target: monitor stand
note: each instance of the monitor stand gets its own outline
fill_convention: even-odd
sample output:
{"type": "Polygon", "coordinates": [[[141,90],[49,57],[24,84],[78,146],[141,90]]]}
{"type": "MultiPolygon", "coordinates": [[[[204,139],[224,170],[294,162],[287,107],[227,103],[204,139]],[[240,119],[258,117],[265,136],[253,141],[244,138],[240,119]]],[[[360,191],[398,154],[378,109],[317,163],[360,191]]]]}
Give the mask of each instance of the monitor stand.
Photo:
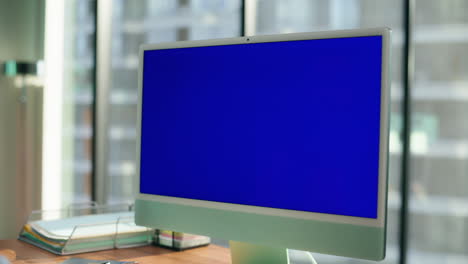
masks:
{"type": "Polygon", "coordinates": [[[283,248],[277,248],[246,243],[242,242],[233,241],[229,241],[231,254],[232,264],[288,264],[289,262],[288,256],[287,249],[283,248]]]}

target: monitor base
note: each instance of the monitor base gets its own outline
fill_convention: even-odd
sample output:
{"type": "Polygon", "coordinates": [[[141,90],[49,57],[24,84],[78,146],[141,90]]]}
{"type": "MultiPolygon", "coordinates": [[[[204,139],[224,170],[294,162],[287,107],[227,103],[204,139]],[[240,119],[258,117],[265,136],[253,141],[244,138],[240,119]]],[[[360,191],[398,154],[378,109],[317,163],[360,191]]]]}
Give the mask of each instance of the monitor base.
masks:
{"type": "Polygon", "coordinates": [[[231,253],[232,264],[288,264],[289,262],[287,249],[283,248],[277,248],[246,243],[242,242],[233,241],[229,241],[231,253]]]}

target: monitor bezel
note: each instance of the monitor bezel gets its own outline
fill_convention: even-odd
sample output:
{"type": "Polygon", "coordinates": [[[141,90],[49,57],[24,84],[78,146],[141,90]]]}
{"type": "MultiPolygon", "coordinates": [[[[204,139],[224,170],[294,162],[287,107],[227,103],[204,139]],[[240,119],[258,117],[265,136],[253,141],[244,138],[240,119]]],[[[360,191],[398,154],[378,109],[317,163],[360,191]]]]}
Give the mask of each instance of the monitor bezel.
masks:
{"type": "Polygon", "coordinates": [[[250,36],[233,38],[187,41],[141,45],[139,52],[138,86],[137,121],[136,140],[137,150],[135,186],[136,199],[207,208],[232,211],[293,218],[373,227],[385,228],[387,209],[388,160],[389,116],[389,92],[390,88],[389,75],[390,43],[391,31],[388,27],[367,29],[345,30],[267,35],[250,36]],[[379,181],[377,218],[369,218],[321,213],[271,208],[201,200],[146,194],[140,192],[140,153],[141,137],[143,76],[144,52],[148,50],[169,49],[246,44],[273,42],[338,38],[363,37],[365,36],[382,36],[382,57],[381,90],[380,138],[379,147],[379,181]]]}

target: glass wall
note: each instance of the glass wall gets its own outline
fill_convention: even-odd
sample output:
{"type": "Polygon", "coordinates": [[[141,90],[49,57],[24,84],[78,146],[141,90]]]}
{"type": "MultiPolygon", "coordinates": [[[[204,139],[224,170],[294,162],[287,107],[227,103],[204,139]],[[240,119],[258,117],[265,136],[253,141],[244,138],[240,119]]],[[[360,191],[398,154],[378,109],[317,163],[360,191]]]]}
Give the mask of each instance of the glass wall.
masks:
{"type": "MultiPolygon", "coordinates": [[[[379,27],[391,27],[393,32],[392,40],[391,71],[391,120],[390,147],[389,214],[387,234],[388,238],[387,257],[384,263],[396,263],[398,259],[398,243],[400,198],[399,194],[401,145],[400,137],[401,125],[401,116],[400,109],[402,89],[402,47],[403,43],[402,30],[402,18],[403,10],[402,1],[368,0],[332,0],[328,1],[314,0],[292,0],[288,1],[262,0],[257,0],[254,6],[256,10],[255,23],[255,34],[285,33],[345,29],[379,27]]],[[[361,263],[365,261],[334,257],[318,254],[314,254],[318,263],[361,263]]]]}
{"type": "Polygon", "coordinates": [[[241,20],[241,0],[149,0],[143,1],[117,0],[112,2],[112,33],[110,46],[111,50],[111,67],[108,106],[109,112],[108,141],[108,174],[105,182],[107,190],[106,203],[114,203],[132,201],[134,188],[133,183],[136,167],[135,163],[136,149],[136,120],[138,49],[141,44],[187,40],[233,37],[240,36],[241,20]]]}
{"type": "Polygon", "coordinates": [[[61,174],[62,180],[62,208],[74,203],[90,202],[92,198],[92,167],[93,153],[92,148],[93,126],[93,103],[94,79],[95,37],[96,27],[94,22],[95,16],[95,0],[66,0],[64,4],[64,51],[62,124],[63,128],[62,149],[62,162],[57,164],[62,166],[61,174]]]}
{"type": "Polygon", "coordinates": [[[432,263],[445,264],[468,263],[468,122],[466,122],[468,113],[468,28],[468,1],[458,0],[416,0],[414,12],[414,47],[415,57],[412,105],[411,162],[409,243],[409,263],[432,263]]]}

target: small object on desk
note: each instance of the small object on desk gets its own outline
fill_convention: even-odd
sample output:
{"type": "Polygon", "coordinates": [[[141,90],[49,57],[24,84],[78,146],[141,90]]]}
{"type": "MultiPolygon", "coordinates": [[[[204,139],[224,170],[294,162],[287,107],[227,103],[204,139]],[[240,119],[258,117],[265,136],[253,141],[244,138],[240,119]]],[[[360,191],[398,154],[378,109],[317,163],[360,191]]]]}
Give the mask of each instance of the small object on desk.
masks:
{"type": "Polygon", "coordinates": [[[96,260],[77,258],[70,258],[61,263],[62,264],[134,264],[138,263],[134,261],[124,261],[104,260],[96,260]]]}
{"type": "Polygon", "coordinates": [[[8,249],[0,249],[0,260],[3,256],[4,259],[2,260],[3,262],[0,261],[0,264],[7,263],[9,263],[16,260],[16,252],[12,250],[8,249]],[[6,262],[5,263],[5,259],[7,260],[10,262],[6,262]]]}
{"type": "Polygon", "coordinates": [[[205,236],[198,235],[180,232],[171,231],[167,230],[156,230],[155,238],[154,240],[156,245],[176,250],[183,250],[198,247],[209,245],[211,241],[209,237],[205,236]]]}
{"type": "Polygon", "coordinates": [[[10,264],[10,261],[5,257],[0,255],[0,264],[10,264]]]}

